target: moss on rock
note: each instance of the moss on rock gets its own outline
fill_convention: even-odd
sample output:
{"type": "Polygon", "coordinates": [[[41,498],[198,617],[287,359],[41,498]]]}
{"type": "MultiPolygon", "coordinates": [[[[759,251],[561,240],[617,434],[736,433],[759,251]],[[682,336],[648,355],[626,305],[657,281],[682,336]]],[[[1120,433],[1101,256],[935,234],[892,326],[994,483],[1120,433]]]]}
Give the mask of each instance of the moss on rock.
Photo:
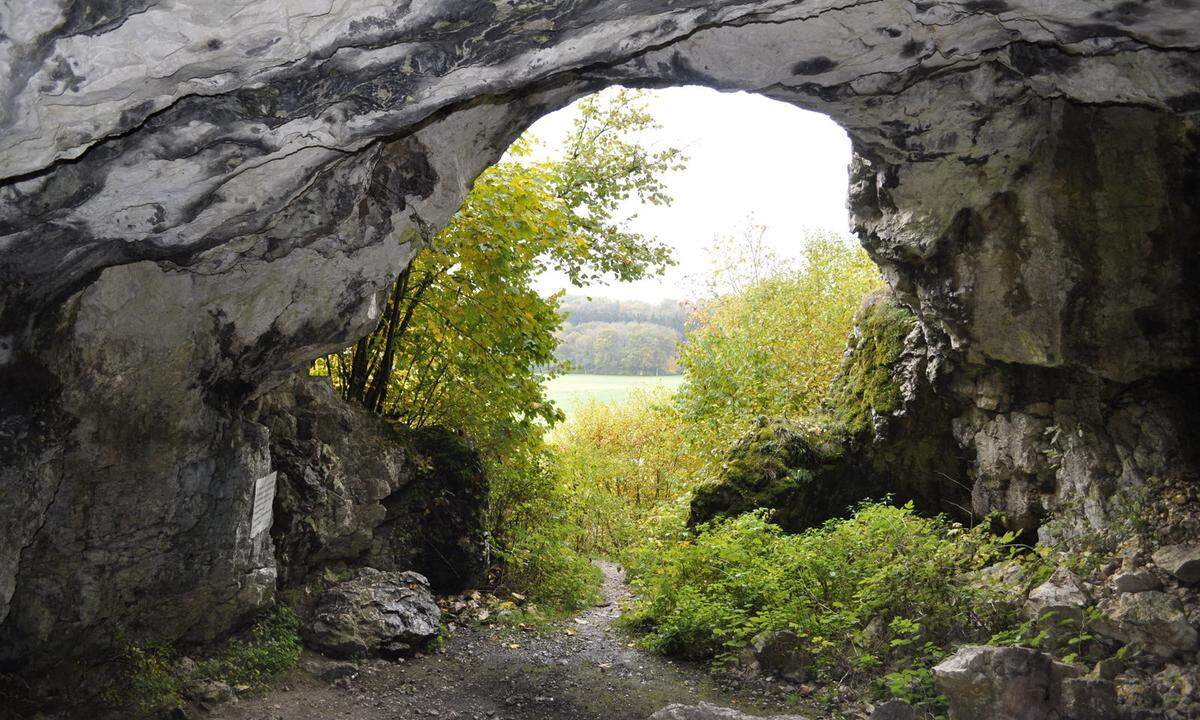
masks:
{"type": "Polygon", "coordinates": [[[753,429],[731,451],[716,482],[702,485],[695,490],[690,510],[689,522],[694,525],[721,517],[734,516],[758,508],[775,508],[773,520],[786,529],[797,531],[820,523],[841,513],[843,509],[856,500],[865,497],[855,465],[846,455],[847,445],[840,434],[833,439],[826,435],[787,421],[760,418],[753,429]]]}
{"type": "Polygon", "coordinates": [[[911,310],[897,303],[887,290],[879,290],[867,296],[856,318],[856,325],[849,338],[847,352],[840,372],[833,382],[824,406],[851,435],[872,432],[874,417],[893,413],[902,408],[903,388],[898,376],[898,367],[905,349],[905,340],[916,326],[916,319],[911,310]]]}
{"type": "Polygon", "coordinates": [[[919,509],[929,512],[953,511],[964,502],[962,487],[944,487],[944,478],[960,476],[958,450],[950,432],[948,414],[920,375],[923,349],[912,334],[917,318],[885,289],[868,295],[859,311],[841,369],[819,411],[798,420],[762,419],[732,448],[716,480],[695,489],[688,523],[694,526],[716,518],[733,516],[759,508],[774,509],[772,520],[788,531],[799,531],[847,513],[859,501],[891,495],[901,501],[913,500],[919,509]],[[907,397],[908,388],[920,388],[921,397],[907,397]],[[909,350],[917,362],[907,362],[909,350]]]}

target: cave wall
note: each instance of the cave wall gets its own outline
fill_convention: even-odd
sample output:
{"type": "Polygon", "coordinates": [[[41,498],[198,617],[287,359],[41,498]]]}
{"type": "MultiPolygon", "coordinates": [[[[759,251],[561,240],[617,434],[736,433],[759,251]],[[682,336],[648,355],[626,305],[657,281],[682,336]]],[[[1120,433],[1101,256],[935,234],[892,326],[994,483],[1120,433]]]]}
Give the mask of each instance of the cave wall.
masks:
{"type": "Polygon", "coordinates": [[[830,114],[854,139],[851,208],[855,230],[907,305],[915,310],[961,408],[955,433],[975,458],[970,482],[977,509],[1003,508],[1028,525],[1058,499],[1083,498],[1084,517],[1101,522],[1114,489],[1160,473],[1192,473],[1188,388],[1195,388],[1196,356],[1197,150],[1200,10],[1192,0],[1121,2],[982,0],[930,4],[889,0],[731,0],[514,2],[485,0],[374,3],[367,0],[19,0],[0,9],[0,530],[0,666],[36,667],[103,642],[119,628],[132,637],[211,638],[270,599],[275,582],[269,539],[248,537],[253,480],[270,470],[269,432],[247,408],[314,356],[356,340],[379,318],[379,291],[459,204],[472,180],[535,118],[605,85],[697,84],[750,91],[830,114]]]}

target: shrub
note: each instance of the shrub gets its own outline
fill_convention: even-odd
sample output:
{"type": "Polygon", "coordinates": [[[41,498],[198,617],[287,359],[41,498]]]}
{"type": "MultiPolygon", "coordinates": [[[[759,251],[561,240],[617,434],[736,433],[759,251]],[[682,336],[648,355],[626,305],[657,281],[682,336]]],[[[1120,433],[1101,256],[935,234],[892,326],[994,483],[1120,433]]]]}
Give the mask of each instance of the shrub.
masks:
{"type": "Polygon", "coordinates": [[[678,497],[688,488],[698,467],[696,459],[684,451],[682,423],[677,409],[666,394],[638,392],[623,404],[591,403],[580,408],[568,422],[556,429],[552,436],[554,472],[571,508],[572,546],[583,554],[616,557],[642,537],[641,523],[660,503],[678,497]]]}
{"type": "Polygon", "coordinates": [[[490,491],[487,526],[492,550],[495,556],[496,584],[525,595],[533,602],[554,614],[575,611],[595,601],[600,580],[600,571],[572,547],[571,540],[574,531],[567,496],[550,467],[551,455],[537,437],[514,448],[503,464],[489,464],[490,491]]]}
{"type": "Polygon", "coordinates": [[[140,644],[120,642],[115,659],[117,677],[110,687],[103,692],[104,701],[112,706],[127,709],[136,717],[147,717],[180,704],[182,679],[176,669],[176,654],[173,646],[168,643],[154,643],[140,644]]]}
{"type": "Polygon", "coordinates": [[[217,680],[242,691],[263,689],[275,678],[295,666],[300,656],[299,618],[289,607],[279,605],[261,616],[243,637],[230,640],[214,655],[197,663],[192,671],[184,668],[173,645],[161,642],[139,643],[119,641],[115,662],[116,677],[103,694],[105,702],[128,713],[131,717],[156,717],[181,705],[186,684],[198,680],[217,680]]]}
{"type": "Polygon", "coordinates": [[[878,503],[861,505],[849,519],[831,521],[799,535],[788,535],[767,521],[765,511],[754,512],[703,526],[694,538],[662,545],[641,556],[642,563],[633,568],[640,596],[629,621],[645,633],[643,643],[653,650],[700,659],[726,659],[764,631],[791,630],[803,640],[818,672],[840,675],[933,656],[950,641],[987,637],[1009,609],[996,593],[971,585],[962,575],[999,556],[1008,537],[993,537],[980,528],[967,530],[942,518],[920,518],[908,506],[898,507],[878,503]]]}
{"type": "Polygon", "coordinates": [[[693,315],[679,359],[687,378],[677,397],[689,425],[690,443],[695,453],[716,465],[731,442],[744,435],[756,416],[803,418],[819,408],[827,396],[830,384],[841,366],[847,338],[864,295],[883,284],[878,271],[865,252],[850,239],[826,234],[814,234],[806,239],[798,267],[780,268],[702,303],[693,315]]]}

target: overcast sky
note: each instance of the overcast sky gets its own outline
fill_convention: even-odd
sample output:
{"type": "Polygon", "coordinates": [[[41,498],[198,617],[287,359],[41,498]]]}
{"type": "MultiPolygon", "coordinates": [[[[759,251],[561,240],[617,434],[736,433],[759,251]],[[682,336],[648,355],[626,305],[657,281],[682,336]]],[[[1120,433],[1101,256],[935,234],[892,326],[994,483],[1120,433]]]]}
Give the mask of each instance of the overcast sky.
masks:
{"type": "MultiPolygon", "coordinates": [[[[792,256],[805,228],[826,229],[847,233],[846,193],[850,143],[843,130],[825,116],[748,93],[721,93],[696,86],[649,91],[650,109],[663,127],[644,139],[652,147],[680,146],[690,158],[687,169],[666,178],[675,203],[666,207],[641,206],[632,222],[633,229],[657,237],[674,248],[679,264],[662,277],[636,283],[593,286],[584,291],[569,288],[564,278],[549,274],[540,279],[539,289],[548,293],[562,288],[595,296],[651,300],[693,296],[694,279],[704,275],[708,266],[706,249],[718,233],[739,234],[750,218],[768,227],[768,237],[781,255],[792,256]]],[[[575,108],[569,107],[539,120],[532,128],[542,141],[553,146],[570,126],[575,108]]]]}

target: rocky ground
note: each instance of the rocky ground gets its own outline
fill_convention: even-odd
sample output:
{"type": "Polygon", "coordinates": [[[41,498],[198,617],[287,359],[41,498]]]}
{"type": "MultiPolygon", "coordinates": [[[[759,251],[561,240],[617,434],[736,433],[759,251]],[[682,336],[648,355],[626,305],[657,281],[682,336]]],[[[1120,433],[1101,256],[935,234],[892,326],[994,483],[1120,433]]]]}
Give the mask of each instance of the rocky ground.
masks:
{"type": "Polygon", "coordinates": [[[493,624],[456,627],[439,652],[396,662],[377,660],[354,666],[310,658],[271,693],[223,706],[213,716],[219,720],[385,720],[416,718],[455,718],[463,720],[642,720],[671,703],[709,702],[758,714],[775,714],[794,707],[800,698],[782,691],[735,689],[720,685],[704,667],[676,662],[647,654],[633,646],[631,639],[614,623],[629,595],[621,570],[604,562],[603,603],[575,617],[535,631],[493,624]]]}

